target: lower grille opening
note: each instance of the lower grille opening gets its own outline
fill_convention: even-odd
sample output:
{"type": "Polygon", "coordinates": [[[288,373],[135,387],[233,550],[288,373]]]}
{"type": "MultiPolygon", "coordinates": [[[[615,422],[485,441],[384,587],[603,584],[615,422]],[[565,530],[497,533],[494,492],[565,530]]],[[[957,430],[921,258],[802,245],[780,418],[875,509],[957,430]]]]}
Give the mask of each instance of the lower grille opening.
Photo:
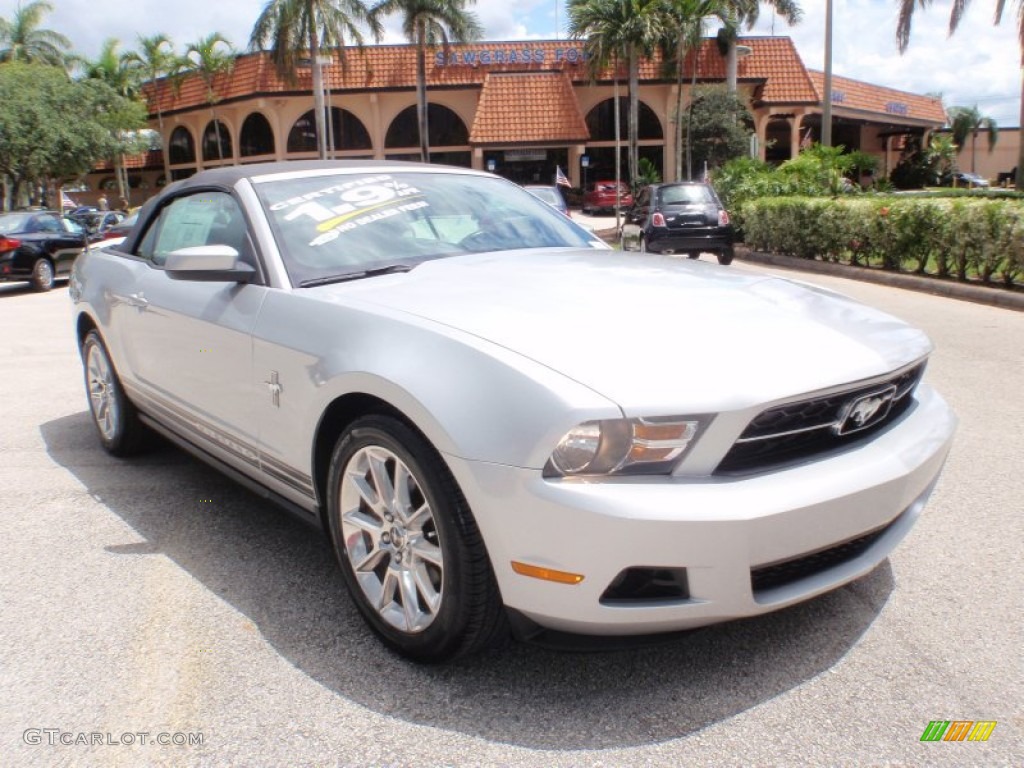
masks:
{"type": "Polygon", "coordinates": [[[856,558],[869,549],[887,531],[888,525],[856,538],[826,549],[804,555],[788,560],[751,569],[751,584],[754,594],[784,586],[814,575],[856,558]]]}
{"type": "Polygon", "coordinates": [[[676,601],[689,599],[687,572],[685,568],[666,568],[632,567],[620,572],[600,597],[601,604],[619,604],[635,602],[666,601],[676,601]]]}

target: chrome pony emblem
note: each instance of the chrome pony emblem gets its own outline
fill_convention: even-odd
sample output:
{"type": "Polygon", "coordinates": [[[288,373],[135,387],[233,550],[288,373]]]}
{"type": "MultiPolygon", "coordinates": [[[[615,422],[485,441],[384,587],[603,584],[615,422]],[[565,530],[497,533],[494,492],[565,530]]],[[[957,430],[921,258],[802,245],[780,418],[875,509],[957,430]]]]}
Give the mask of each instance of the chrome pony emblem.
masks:
{"type": "Polygon", "coordinates": [[[848,402],[842,409],[839,419],[832,428],[838,436],[854,433],[870,427],[884,419],[890,410],[896,390],[896,385],[890,385],[880,390],[863,395],[848,402]]]}

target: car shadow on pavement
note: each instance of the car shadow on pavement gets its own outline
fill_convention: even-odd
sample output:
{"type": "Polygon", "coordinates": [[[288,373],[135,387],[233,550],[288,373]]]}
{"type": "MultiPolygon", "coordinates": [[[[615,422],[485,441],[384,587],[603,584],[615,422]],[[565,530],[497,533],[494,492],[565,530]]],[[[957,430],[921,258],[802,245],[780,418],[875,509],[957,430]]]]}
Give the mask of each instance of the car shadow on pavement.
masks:
{"type": "Polygon", "coordinates": [[[411,722],[534,749],[574,750],[636,746],[679,738],[748,710],[829,670],[854,646],[882,609],[894,586],[888,560],[866,578],[810,602],[767,616],[725,624],[675,636],[656,646],[597,653],[569,653],[515,643],[445,666],[419,666],[394,655],[376,640],[350,601],[325,537],[170,445],[128,462],[114,459],[102,452],[85,411],[42,424],[40,428],[50,457],[82,483],[91,496],[133,528],[145,541],[105,547],[112,557],[163,555],[248,618],[283,658],[324,687],[372,711],[411,722]]]}

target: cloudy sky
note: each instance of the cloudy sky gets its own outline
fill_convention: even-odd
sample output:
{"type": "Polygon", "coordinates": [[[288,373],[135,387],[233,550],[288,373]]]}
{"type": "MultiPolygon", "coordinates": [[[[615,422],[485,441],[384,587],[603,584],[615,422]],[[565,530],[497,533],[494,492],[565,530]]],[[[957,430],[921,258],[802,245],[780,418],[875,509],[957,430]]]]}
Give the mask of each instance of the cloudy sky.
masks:
{"type": "MultiPolygon", "coordinates": [[[[895,46],[896,0],[834,0],[834,70],[837,74],[919,93],[942,93],[946,105],[974,105],[1004,128],[1020,124],[1021,59],[1016,33],[1016,3],[1009,3],[1001,26],[993,26],[992,13],[996,0],[973,0],[956,35],[946,37],[950,0],[935,0],[929,9],[916,12],[910,48],[900,57],[895,46]]],[[[212,31],[220,31],[238,47],[244,49],[253,24],[266,0],[49,0],[55,9],[43,26],[67,34],[80,54],[95,56],[105,38],[119,38],[123,48],[131,48],[139,34],[167,33],[180,48],[212,31]]],[[[487,40],[551,39],[565,36],[565,0],[477,0],[475,9],[483,23],[487,40]]],[[[805,11],[803,22],[791,29],[764,7],[754,34],[791,35],[807,67],[823,70],[824,0],[801,0],[805,11]]],[[[11,18],[18,0],[0,0],[0,16],[11,18]]],[[[403,42],[396,20],[390,23],[385,42],[403,42]]]]}

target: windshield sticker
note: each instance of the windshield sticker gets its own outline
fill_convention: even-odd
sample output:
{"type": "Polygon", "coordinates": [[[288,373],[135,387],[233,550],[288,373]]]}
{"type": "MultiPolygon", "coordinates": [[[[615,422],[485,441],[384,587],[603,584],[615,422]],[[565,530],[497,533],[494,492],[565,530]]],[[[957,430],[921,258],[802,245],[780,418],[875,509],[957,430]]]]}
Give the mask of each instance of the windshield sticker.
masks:
{"type": "Polygon", "coordinates": [[[406,212],[429,207],[429,203],[422,199],[423,194],[418,188],[387,175],[376,175],[338,184],[285,200],[269,206],[272,212],[287,211],[283,217],[285,221],[305,220],[315,224],[316,231],[321,233],[308,244],[315,247],[330,242],[344,232],[406,212]]]}

